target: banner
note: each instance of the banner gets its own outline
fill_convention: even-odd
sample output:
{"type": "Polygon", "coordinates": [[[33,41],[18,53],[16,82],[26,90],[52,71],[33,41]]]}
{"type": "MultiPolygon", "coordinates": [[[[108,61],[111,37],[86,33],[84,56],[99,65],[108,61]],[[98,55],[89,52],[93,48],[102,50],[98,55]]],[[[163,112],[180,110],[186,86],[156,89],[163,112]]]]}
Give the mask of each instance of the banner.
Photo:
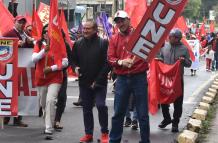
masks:
{"type": "Polygon", "coordinates": [[[155,114],[158,110],[158,104],[166,104],[173,103],[178,97],[182,95],[182,76],[181,72],[180,61],[178,61],[173,65],[168,65],[156,60],[152,60],[151,64],[150,65],[148,80],[148,85],[149,105],[149,110],[151,114],[155,114]]]}
{"type": "Polygon", "coordinates": [[[156,54],[159,50],[164,42],[170,31],[173,27],[184,8],[187,2],[187,0],[154,0],[151,5],[146,12],[140,23],[130,38],[130,39],[127,45],[129,51],[146,61],[150,61],[156,54]]]}
{"type": "Polygon", "coordinates": [[[18,43],[18,39],[2,39],[1,37],[0,42],[0,116],[17,116],[18,108],[18,83],[17,62],[18,54],[17,56],[18,43]]]}
{"type": "Polygon", "coordinates": [[[49,23],[49,18],[50,10],[50,6],[47,5],[41,2],[40,3],[40,4],[37,12],[39,17],[40,17],[41,20],[43,24],[44,25],[49,23]]]}
{"type": "Polygon", "coordinates": [[[32,61],[32,55],[33,49],[31,48],[19,48],[18,51],[18,67],[19,65],[18,72],[18,79],[19,85],[18,90],[19,88],[18,99],[18,115],[27,116],[38,116],[39,110],[39,98],[37,92],[37,90],[34,83],[35,83],[35,65],[32,61]]]}

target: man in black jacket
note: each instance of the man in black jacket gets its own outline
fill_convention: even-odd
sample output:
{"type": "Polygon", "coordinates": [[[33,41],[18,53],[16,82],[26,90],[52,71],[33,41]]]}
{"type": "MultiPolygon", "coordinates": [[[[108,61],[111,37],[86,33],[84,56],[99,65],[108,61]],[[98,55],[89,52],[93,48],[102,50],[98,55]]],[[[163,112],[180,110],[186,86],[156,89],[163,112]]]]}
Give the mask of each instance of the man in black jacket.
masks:
{"type": "Polygon", "coordinates": [[[82,99],[83,111],[84,122],[85,128],[85,136],[80,139],[80,142],[89,142],[93,140],[93,136],[94,122],[92,109],[93,107],[94,99],[98,112],[99,116],[99,121],[101,128],[102,135],[101,138],[102,143],[108,143],[108,109],[105,102],[106,98],[107,88],[107,75],[110,70],[110,68],[107,62],[107,55],[108,41],[104,40],[97,35],[98,28],[97,23],[93,20],[87,20],[83,26],[83,37],[76,41],[74,45],[72,53],[73,61],[73,66],[75,71],[78,75],[79,79],[79,87],[80,95],[82,99]]]}

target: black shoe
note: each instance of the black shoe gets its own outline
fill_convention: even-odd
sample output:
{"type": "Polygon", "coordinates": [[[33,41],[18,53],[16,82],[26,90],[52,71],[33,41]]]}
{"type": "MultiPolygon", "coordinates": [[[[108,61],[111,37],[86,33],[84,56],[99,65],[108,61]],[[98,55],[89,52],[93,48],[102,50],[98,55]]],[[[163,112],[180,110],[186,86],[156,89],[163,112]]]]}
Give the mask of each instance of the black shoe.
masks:
{"type": "Polygon", "coordinates": [[[78,106],[82,106],[82,102],[73,102],[73,105],[78,106]]]}
{"type": "Polygon", "coordinates": [[[17,122],[14,122],[13,126],[14,124],[14,126],[23,127],[28,127],[28,124],[26,124],[21,121],[17,122]]]}
{"type": "Polygon", "coordinates": [[[170,120],[164,120],[157,126],[160,128],[164,128],[168,125],[172,123],[172,121],[170,120]]]}
{"type": "Polygon", "coordinates": [[[133,121],[129,118],[126,118],[126,120],[124,124],[124,127],[130,127],[130,126],[132,122],[133,121]]]}
{"type": "Polygon", "coordinates": [[[179,132],[178,127],[178,125],[172,125],[172,130],[170,130],[174,133],[175,133],[179,132]]]}
{"type": "Polygon", "coordinates": [[[131,125],[132,130],[137,130],[138,128],[138,124],[137,120],[133,120],[132,123],[132,127],[131,125]]]}

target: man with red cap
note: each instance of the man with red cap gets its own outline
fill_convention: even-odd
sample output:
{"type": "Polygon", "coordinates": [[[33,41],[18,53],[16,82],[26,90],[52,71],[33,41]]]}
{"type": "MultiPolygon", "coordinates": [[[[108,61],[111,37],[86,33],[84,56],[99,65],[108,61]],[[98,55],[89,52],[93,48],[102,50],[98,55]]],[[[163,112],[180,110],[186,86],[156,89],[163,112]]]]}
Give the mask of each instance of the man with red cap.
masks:
{"type": "Polygon", "coordinates": [[[17,17],[16,15],[14,26],[15,27],[3,35],[3,37],[15,37],[19,39],[18,43],[18,47],[25,47],[25,48],[29,46],[29,42],[34,40],[30,37],[24,32],[25,26],[27,22],[26,18],[24,16],[20,15],[18,15],[17,17]]]}
{"type": "Polygon", "coordinates": [[[122,138],[124,118],[128,107],[128,103],[129,99],[131,93],[133,93],[136,103],[136,109],[138,117],[139,124],[141,137],[141,141],[138,143],[150,143],[150,128],[149,121],[148,108],[147,77],[148,63],[136,57],[128,51],[126,46],[130,37],[134,30],[130,24],[130,19],[128,15],[125,11],[117,11],[114,17],[114,21],[118,29],[118,33],[112,36],[109,43],[108,56],[109,63],[113,66],[114,72],[117,76],[115,87],[114,111],[112,119],[112,127],[110,133],[110,143],[120,143],[122,138]]]}
{"type": "MultiPolygon", "coordinates": [[[[9,31],[2,36],[5,37],[14,37],[19,39],[18,43],[18,47],[25,47],[27,44],[27,36],[24,32],[25,25],[27,21],[25,17],[20,15],[16,17],[15,20],[14,28],[9,31]]],[[[16,117],[14,117],[14,121],[13,123],[15,126],[26,127],[29,125],[23,123],[22,121],[22,117],[20,116],[16,117]]],[[[4,124],[8,124],[10,120],[10,117],[5,117],[4,122],[4,124]]]]}

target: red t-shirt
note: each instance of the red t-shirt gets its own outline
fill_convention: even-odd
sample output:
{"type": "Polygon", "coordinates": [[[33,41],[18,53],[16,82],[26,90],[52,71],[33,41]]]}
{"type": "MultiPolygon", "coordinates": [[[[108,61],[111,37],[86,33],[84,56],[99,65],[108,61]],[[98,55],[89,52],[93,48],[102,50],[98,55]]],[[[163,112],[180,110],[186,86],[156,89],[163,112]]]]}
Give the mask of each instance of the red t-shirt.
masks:
{"type": "MultiPolygon", "coordinates": [[[[53,71],[45,75],[44,76],[43,70],[45,67],[45,63],[46,55],[36,63],[35,78],[35,82],[36,86],[46,86],[53,83],[59,83],[61,84],[63,79],[63,75],[62,70],[53,71]]],[[[47,55],[47,66],[49,66],[49,67],[56,64],[54,62],[54,57],[51,52],[48,52],[47,55]]],[[[36,53],[40,52],[45,46],[43,44],[41,50],[38,45],[37,43],[34,48],[34,51],[32,52],[36,53]]]]}

